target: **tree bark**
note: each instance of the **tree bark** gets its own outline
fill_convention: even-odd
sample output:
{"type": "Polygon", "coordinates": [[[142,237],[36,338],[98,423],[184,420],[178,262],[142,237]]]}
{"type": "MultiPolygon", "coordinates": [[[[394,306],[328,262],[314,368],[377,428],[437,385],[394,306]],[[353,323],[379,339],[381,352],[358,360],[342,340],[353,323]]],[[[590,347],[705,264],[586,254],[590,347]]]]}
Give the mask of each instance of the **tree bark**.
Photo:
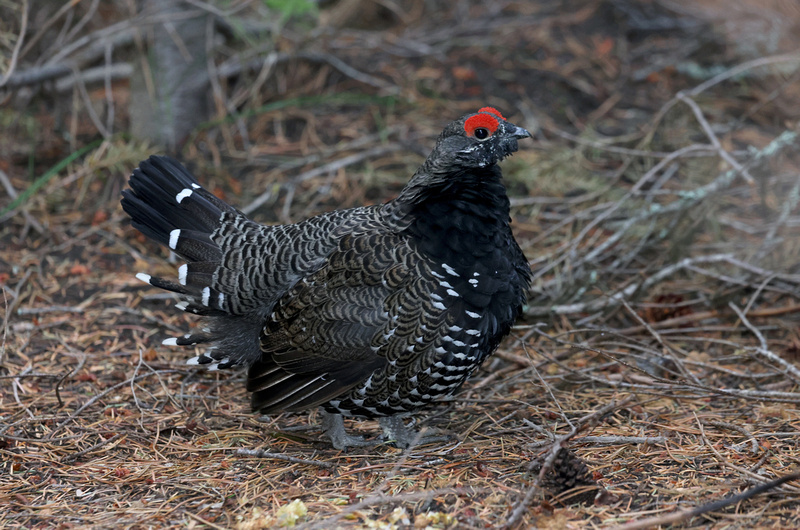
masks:
{"type": "Polygon", "coordinates": [[[180,0],[144,0],[145,11],[154,21],[144,38],[140,56],[131,81],[131,132],[135,137],[152,142],[170,152],[178,151],[196,126],[207,118],[209,110],[207,59],[207,39],[214,37],[208,33],[210,15],[180,0]]]}

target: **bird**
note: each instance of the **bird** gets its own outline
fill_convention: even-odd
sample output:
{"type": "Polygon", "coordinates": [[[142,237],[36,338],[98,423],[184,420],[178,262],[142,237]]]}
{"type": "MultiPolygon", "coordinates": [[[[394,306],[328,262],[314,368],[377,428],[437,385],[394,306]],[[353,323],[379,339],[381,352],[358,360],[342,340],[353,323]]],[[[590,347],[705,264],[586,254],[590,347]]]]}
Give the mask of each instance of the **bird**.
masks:
{"type": "Polygon", "coordinates": [[[383,203],[327,212],[293,224],[261,225],[205,189],[184,166],[171,157],[152,155],[134,169],[120,201],[134,228],[172,251],[185,261],[177,270],[177,281],[139,273],[137,277],[149,285],[179,294],[178,308],[205,318],[191,332],[164,340],[163,345],[206,348],[186,362],[215,370],[246,367],[252,411],[266,415],[320,408],[323,430],[337,450],[389,442],[403,449],[427,441],[403,421],[412,413],[440,398],[452,395],[497,348],[523,310],[532,271],[511,230],[510,203],[498,163],[518,150],[518,140],[532,136],[527,130],[506,120],[497,109],[485,106],[446,125],[430,153],[396,197],[383,203]],[[345,432],[343,417],[377,419],[383,434],[372,441],[345,432]]]}

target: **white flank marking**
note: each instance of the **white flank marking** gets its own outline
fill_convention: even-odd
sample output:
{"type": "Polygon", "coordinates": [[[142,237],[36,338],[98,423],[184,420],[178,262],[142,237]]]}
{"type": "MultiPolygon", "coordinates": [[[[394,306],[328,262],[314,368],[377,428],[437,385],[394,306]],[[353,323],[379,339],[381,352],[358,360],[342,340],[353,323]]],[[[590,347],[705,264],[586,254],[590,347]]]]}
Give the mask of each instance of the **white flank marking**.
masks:
{"type": "Polygon", "coordinates": [[[182,200],[192,195],[193,191],[192,189],[186,188],[179,192],[176,196],[176,200],[179,205],[182,201],[182,200]]]}
{"type": "Polygon", "coordinates": [[[444,310],[447,308],[441,302],[437,302],[433,304],[433,307],[440,310],[444,310]]]}
{"type": "Polygon", "coordinates": [[[446,273],[459,278],[459,274],[451,267],[447,264],[442,265],[446,273]]]}
{"type": "Polygon", "coordinates": [[[162,345],[171,346],[177,346],[177,338],[173,337],[165,339],[162,341],[162,345]]]}
{"type": "Polygon", "coordinates": [[[464,329],[458,326],[454,325],[450,327],[449,330],[455,332],[459,332],[463,330],[464,329]]]}
{"type": "Polygon", "coordinates": [[[179,239],[181,230],[179,229],[175,229],[170,232],[169,247],[173,250],[175,250],[179,239]]]}
{"type": "Polygon", "coordinates": [[[178,271],[179,275],[179,282],[180,284],[185,286],[186,285],[188,270],[188,264],[184,264],[179,267],[178,271]]]}
{"type": "Polygon", "coordinates": [[[459,295],[456,291],[452,289],[448,289],[447,292],[450,296],[457,297],[459,297],[459,295]]]}
{"type": "Polygon", "coordinates": [[[150,284],[151,277],[149,274],[143,273],[136,273],[136,278],[143,282],[150,284]]]}
{"type": "Polygon", "coordinates": [[[473,318],[480,318],[480,314],[467,310],[465,311],[467,315],[473,318]]]}
{"type": "MultiPolygon", "coordinates": [[[[442,347],[436,347],[434,350],[435,353],[442,354],[442,355],[447,353],[447,351],[442,347]]],[[[443,364],[442,367],[444,366],[443,364]]]]}
{"type": "Polygon", "coordinates": [[[478,330],[472,329],[466,331],[467,334],[473,336],[480,336],[481,334],[482,333],[478,330]]]}
{"type": "Polygon", "coordinates": [[[209,287],[205,287],[202,292],[202,303],[205,307],[209,305],[210,295],[210,289],[209,287]]]}
{"type": "Polygon", "coordinates": [[[442,297],[434,293],[431,293],[430,297],[434,300],[437,301],[442,301],[443,299],[442,297]]]}
{"type": "Polygon", "coordinates": [[[446,281],[440,281],[439,284],[441,286],[448,289],[452,289],[453,288],[451,284],[450,284],[446,281]]]}

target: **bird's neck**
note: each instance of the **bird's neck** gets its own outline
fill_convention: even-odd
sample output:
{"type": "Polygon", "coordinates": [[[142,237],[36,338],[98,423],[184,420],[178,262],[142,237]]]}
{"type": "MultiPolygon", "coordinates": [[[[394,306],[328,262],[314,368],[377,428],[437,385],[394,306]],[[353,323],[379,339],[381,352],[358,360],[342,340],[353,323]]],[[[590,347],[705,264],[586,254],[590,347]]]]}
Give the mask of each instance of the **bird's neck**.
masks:
{"type": "Polygon", "coordinates": [[[498,245],[506,244],[507,238],[510,234],[509,213],[510,208],[506,190],[501,181],[502,176],[498,166],[472,170],[469,174],[449,175],[442,179],[433,179],[417,189],[407,189],[395,200],[398,220],[404,232],[413,237],[427,254],[436,257],[442,257],[460,254],[466,259],[491,251],[498,245]]]}

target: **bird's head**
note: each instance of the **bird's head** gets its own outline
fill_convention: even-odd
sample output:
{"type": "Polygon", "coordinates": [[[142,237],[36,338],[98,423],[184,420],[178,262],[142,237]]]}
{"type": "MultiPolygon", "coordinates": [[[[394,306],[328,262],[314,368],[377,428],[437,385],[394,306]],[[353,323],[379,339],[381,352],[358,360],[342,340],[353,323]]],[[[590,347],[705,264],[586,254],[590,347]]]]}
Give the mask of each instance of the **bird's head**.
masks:
{"type": "Polygon", "coordinates": [[[449,124],[442,132],[433,151],[427,160],[436,166],[429,169],[435,172],[445,167],[450,172],[466,171],[492,166],[518,150],[518,140],[532,136],[528,131],[507,121],[499,111],[490,107],[483,107],[475,113],[468,114],[449,124]]]}
{"type": "Polygon", "coordinates": [[[397,198],[397,204],[415,204],[434,194],[452,191],[454,187],[487,184],[487,178],[492,181],[499,180],[500,172],[495,164],[518,150],[518,140],[532,136],[527,130],[507,121],[499,111],[490,107],[484,107],[449,124],[440,135],[432,152],[397,198]]]}

